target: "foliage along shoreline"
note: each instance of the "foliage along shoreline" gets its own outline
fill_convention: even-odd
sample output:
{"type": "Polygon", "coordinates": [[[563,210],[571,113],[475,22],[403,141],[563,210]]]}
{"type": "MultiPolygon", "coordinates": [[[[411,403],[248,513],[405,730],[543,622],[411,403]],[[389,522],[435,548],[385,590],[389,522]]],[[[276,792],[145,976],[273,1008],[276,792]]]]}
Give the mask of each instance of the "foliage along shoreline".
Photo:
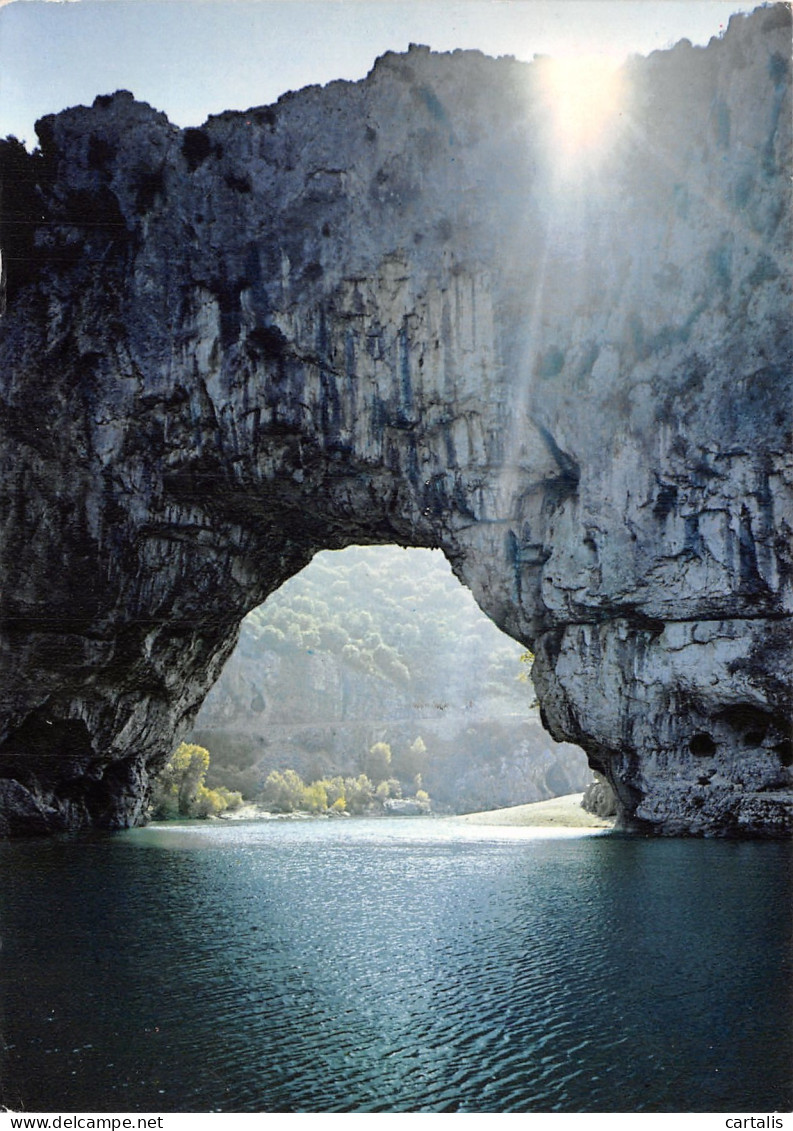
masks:
{"type": "Polygon", "coordinates": [[[365,762],[368,772],[353,776],[336,775],[306,783],[294,769],[272,770],[257,797],[245,800],[241,792],[229,790],[224,786],[207,788],[206,777],[210,762],[210,754],[203,746],[182,742],[161,770],[154,784],[149,810],[150,819],[157,821],[212,818],[231,815],[244,809],[257,811],[261,815],[284,816],[419,815],[431,812],[432,804],[429,795],[422,787],[421,775],[417,773],[409,785],[391,775],[391,750],[387,743],[374,743],[365,762]]]}
{"type": "MultiPolygon", "coordinates": [[[[211,757],[205,748],[183,742],[161,772],[155,784],[149,815],[153,821],[218,820],[301,820],[312,819],[438,817],[466,823],[537,827],[605,829],[614,827],[613,813],[585,801],[587,793],[575,793],[537,802],[464,814],[439,813],[421,786],[421,776],[416,774],[414,795],[404,796],[399,779],[383,778],[376,786],[366,774],[345,777],[341,776],[305,783],[294,770],[274,771],[269,775],[258,798],[246,801],[241,793],[223,788],[208,789],[204,781],[211,757]]],[[[390,769],[390,751],[386,743],[377,743],[370,751],[368,767],[378,766],[384,774],[390,769]]]]}

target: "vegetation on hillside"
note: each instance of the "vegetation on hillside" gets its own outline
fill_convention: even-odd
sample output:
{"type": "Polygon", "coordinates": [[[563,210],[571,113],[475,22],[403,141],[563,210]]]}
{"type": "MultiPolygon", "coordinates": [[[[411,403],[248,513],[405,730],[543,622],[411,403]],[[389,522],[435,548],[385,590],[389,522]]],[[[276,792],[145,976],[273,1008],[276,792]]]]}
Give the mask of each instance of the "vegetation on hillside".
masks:
{"type": "Polygon", "coordinates": [[[198,716],[191,739],[213,751],[206,785],[241,792],[246,799],[258,798],[270,773],[293,770],[305,784],[366,776],[377,786],[390,778],[398,780],[404,797],[415,793],[413,780],[418,773],[437,807],[463,810],[530,801],[584,788],[590,777],[582,754],[571,747],[559,748],[542,729],[528,682],[532,655],[497,629],[454,576],[441,552],[360,546],[317,554],[311,564],[245,618],[238,647],[198,716]],[[391,770],[383,775],[369,764],[377,743],[387,744],[392,752],[391,770]]]}
{"type": "Polygon", "coordinates": [[[481,613],[470,592],[459,584],[440,551],[418,554],[396,548],[351,547],[344,551],[318,553],[309,567],[291,579],[246,618],[244,630],[250,645],[282,655],[326,653],[340,658],[353,669],[386,680],[403,689],[448,691],[451,684],[482,695],[509,696],[517,677],[516,663],[525,649],[504,635],[481,613]]]}

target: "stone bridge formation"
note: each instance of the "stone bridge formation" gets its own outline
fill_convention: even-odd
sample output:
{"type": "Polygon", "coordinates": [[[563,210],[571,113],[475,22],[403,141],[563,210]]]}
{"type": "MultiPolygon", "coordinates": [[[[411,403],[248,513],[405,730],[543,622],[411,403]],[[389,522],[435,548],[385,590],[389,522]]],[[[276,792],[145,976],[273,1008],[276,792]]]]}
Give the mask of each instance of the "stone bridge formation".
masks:
{"type": "Polygon", "coordinates": [[[534,677],[545,724],[556,739],[579,743],[614,786],[625,828],[669,834],[777,835],[793,828],[789,678],[791,581],[790,9],[782,4],[739,17],[705,49],[687,44],[626,63],[586,136],[575,137],[554,93],[554,64],[417,48],[379,58],[366,80],[289,93],[271,107],[222,114],[183,131],[124,91],[41,120],[35,154],[10,139],[2,144],[4,312],[0,320],[2,633],[0,831],[9,834],[130,825],[144,819],[148,778],[186,730],[235,643],[240,619],[320,550],[364,542],[440,547],[490,618],[536,653],[534,677]]]}

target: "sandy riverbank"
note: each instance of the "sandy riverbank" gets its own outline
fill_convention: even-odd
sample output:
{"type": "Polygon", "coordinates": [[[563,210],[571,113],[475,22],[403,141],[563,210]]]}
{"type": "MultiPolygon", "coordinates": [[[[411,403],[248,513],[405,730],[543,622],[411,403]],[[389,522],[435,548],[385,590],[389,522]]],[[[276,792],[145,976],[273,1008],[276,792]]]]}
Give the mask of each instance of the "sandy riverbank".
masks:
{"type": "Polygon", "coordinates": [[[554,798],[544,801],[494,810],[457,816],[447,819],[478,825],[503,826],[586,828],[612,828],[615,821],[597,817],[581,808],[582,793],[578,793],[554,798]]]}
{"type": "MultiPolygon", "coordinates": [[[[598,818],[581,808],[582,792],[533,803],[488,811],[437,818],[441,820],[486,826],[580,828],[600,829],[613,827],[615,821],[598,818]]],[[[275,815],[257,804],[247,804],[239,809],[221,814],[222,820],[286,820],[348,817],[348,814],[313,814],[302,812],[275,815]]],[[[381,814],[381,819],[389,819],[381,814]]]]}

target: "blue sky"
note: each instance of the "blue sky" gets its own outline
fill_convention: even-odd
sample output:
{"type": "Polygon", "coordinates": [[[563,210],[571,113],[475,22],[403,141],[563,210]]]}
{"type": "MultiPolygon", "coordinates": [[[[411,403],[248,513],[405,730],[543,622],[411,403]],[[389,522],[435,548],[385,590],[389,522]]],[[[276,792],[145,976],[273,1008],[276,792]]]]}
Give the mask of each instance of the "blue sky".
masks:
{"type": "Polygon", "coordinates": [[[752,10],[756,4],[713,0],[69,0],[15,0],[0,7],[0,137],[12,134],[34,146],[36,118],[74,104],[90,104],[96,95],[124,88],[163,111],[178,125],[199,125],[209,114],[273,102],[285,91],[338,78],[361,79],[384,50],[406,50],[410,42],[425,43],[436,49],[478,48],[492,55],[510,54],[529,60],[536,53],[559,55],[592,52],[623,56],[669,46],[683,37],[702,44],[725,27],[732,12],[752,10]]]}

